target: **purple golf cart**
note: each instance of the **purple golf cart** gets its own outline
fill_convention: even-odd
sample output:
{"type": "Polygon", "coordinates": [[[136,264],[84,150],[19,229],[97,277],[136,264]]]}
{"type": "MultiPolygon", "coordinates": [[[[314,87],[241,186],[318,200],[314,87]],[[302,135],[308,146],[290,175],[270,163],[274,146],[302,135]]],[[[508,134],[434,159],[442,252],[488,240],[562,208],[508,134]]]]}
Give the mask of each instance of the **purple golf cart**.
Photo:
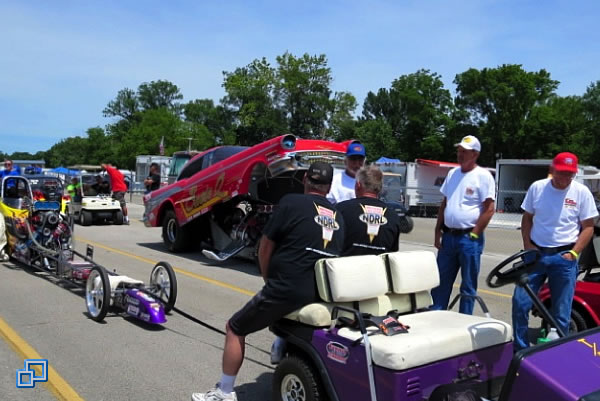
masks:
{"type": "MultiPolygon", "coordinates": [[[[353,401],[357,400],[418,401],[480,400],[531,401],[600,400],[600,329],[580,333],[525,350],[513,355],[511,326],[494,318],[465,315],[450,311],[429,311],[431,303],[429,291],[440,283],[435,255],[428,251],[392,252],[379,256],[359,256],[321,260],[315,267],[318,291],[322,302],[308,305],[289,315],[270,328],[273,332],[287,341],[285,356],[276,368],[273,383],[273,399],[279,401],[353,401]]],[[[488,283],[495,287],[513,283],[527,287],[526,276],[538,256],[522,252],[509,258],[496,267],[488,278],[488,283]]]]}

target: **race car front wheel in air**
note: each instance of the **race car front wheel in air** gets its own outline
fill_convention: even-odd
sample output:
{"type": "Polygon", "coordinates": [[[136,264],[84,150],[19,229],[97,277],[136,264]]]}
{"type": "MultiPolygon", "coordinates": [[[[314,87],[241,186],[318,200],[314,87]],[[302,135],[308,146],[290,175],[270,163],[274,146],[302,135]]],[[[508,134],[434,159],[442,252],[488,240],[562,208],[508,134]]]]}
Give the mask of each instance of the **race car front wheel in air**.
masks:
{"type": "Polygon", "coordinates": [[[103,320],[107,313],[110,304],[111,290],[109,278],[107,273],[102,267],[94,266],[90,273],[86,283],[86,291],[85,295],[86,301],[86,306],[89,314],[92,319],[99,322],[103,320]]]}
{"type": "Polygon", "coordinates": [[[302,359],[295,356],[289,356],[282,360],[275,371],[273,381],[273,400],[278,401],[320,401],[325,399],[322,395],[321,389],[317,377],[309,365],[302,359]]]}
{"type": "Polygon", "coordinates": [[[177,296],[177,282],[174,270],[168,262],[162,261],[156,264],[151,273],[150,278],[150,286],[148,290],[164,302],[164,308],[166,314],[171,311],[175,304],[177,296]]]}

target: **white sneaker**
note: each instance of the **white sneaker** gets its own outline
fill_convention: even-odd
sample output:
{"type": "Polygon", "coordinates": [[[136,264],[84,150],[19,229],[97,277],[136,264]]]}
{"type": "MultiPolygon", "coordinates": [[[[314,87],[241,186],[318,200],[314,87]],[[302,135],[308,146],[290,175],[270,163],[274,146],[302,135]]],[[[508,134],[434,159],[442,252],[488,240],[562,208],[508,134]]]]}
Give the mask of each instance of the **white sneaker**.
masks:
{"type": "Polygon", "coordinates": [[[270,356],[271,364],[276,365],[280,363],[283,358],[285,349],[285,340],[284,340],[280,338],[276,338],[273,343],[271,348],[271,352],[270,356]]]}
{"type": "Polygon", "coordinates": [[[224,393],[217,385],[215,388],[205,393],[193,393],[191,399],[193,401],[237,401],[236,393],[234,392],[228,393],[224,393]]]}

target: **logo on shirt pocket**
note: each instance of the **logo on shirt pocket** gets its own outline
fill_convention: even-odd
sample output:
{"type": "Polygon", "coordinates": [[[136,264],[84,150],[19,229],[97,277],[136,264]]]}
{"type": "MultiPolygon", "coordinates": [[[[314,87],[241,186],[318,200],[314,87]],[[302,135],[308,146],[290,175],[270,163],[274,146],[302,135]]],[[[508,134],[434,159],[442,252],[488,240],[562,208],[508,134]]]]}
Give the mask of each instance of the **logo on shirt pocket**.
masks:
{"type": "Polygon", "coordinates": [[[569,198],[565,198],[564,205],[565,208],[571,209],[575,209],[577,206],[577,202],[574,200],[569,198]]]}

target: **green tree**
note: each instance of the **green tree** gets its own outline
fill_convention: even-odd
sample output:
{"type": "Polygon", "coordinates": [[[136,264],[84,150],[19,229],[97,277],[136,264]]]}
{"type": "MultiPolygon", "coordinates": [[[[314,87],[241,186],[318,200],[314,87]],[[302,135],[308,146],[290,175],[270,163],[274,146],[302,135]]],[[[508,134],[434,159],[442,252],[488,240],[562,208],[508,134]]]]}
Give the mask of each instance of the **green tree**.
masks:
{"type": "Polygon", "coordinates": [[[331,93],[330,86],[332,80],[331,71],[327,64],[326,55],[312,56],[305,54],[301,57],[296,57],[287,52],[276,58],[278,63],[277,76],[277,94],[275,100],[282,102],[282,107],[289,120],[290,132],[300,137],[321,138],[325,136],[326,123],[331,113],[334,109],[334,102],[330,97],[331,93]]]}
{"type": "Polygon", "coordinates": [[[328,122],[329,132],[328,137],[338,141],[355,138],[357,134],[356,132],[357,126],[353,113],[358,105],[355,97],[350,92],[341,92],[336,92],[333,101],[333,109],[328,122]]]}
{"type": "Polygon", "coordinates": [[[401,149],[397,152],[387,150],[403,160],[411,160],[418,157],[441,158],[447,154],[445,143],[446,134],[452,127],[453,123],[451,116],[453,109],[453,102],[449,91],[445,89],[440,76],[427,70],[422,69],[412,74],[401,76],[393,81],[390,89],[380,88],[377,93],[369,92],[363,104],[363,120],[381,119],[389,124],[396,142],[401,149]]]}
{"type": "Polygon", "coordinates": [[[521,65],[506,64],[496,68],[470,69],[456,76],[454,82],[457,86],[456,106],[468,112],[468,120],[461,123],[477,127],[478,135],[484,149],[480,158],[483,164],[494,164],[495,154],[501,154],[504,158],[517,157],[526,150],[520,144],[526,140],[525,125],[534,107],[547,103],[554,95],[559,82],[551,79],[550,74],[544,69],[534,72],[525,71],[521,65]]]}
{"type": "Polygon", "coordinates": [[[180,92],[179,88],[174,84],[165,80],[159,80],[157,81],[152,81],[149,83],[143,83],[138,87],[137,96],[140,107],[143,110],[161,109],[162,108],[166,109],[176,114],[180,113],[180,104],[176,101],[183,99],[183,96],[180,92]]]}
{"type": "Polygon", "coordinates": [[[260,60],[256,59],[245,67],[238,68],[233,72],[224,72],[224,81],[223,86],[227,94],[221,101],[225,108],[233,113],[236,129],[236,142],[241,145],[253,145],[286,132],[288,128],[284,113],[278,106],[276,99],[276,71],[270,65],[264,57],[260,60]]]}
{"type": "Polygon", "coordinates": [[[364,144],[368,161],[374,161],[383,156],[393,158],[401,158],[402,156],[400,151],[401,147],[393,133],[391,125],[382,118],[366,120],[358,122],[355,130],[355,134],[354,138],[359,140],[364,144]]]}
{"type": "MultiPolygon", "coordinates": [[[[585,132],[575,139],[580,144],[580,148],[585,154],[582,158],[591,164],[596,166],[600,166],[600,80],[590,84],[581,98],[586,124],[585,132]]],[[[575,153],[579,155],[576,151],[575,153]]]]}
{"type": "MultiPolygon", "coordinates": [[[[204,126],[207,130],[213,134],[215,143],[220,144],[232,144],[235,139],[235,133],[233,119],[233,113],[220,105],[216,106],[211,99],[197,99],[187,103],[183,107],[184,120],[187,122],[204,126]]],[[[194,144],[195,149],[202,149],[199,144],[194,144]]]]}
{"type": "Polygon", "coordinates": [[[138,99],[136,93],[132,90],[128,88],[125,88],[119,91],[115,99],[109,102],[103,112],[104,117],[119,117],[126,120],[131,120],[140,109],[138,99]]]}

